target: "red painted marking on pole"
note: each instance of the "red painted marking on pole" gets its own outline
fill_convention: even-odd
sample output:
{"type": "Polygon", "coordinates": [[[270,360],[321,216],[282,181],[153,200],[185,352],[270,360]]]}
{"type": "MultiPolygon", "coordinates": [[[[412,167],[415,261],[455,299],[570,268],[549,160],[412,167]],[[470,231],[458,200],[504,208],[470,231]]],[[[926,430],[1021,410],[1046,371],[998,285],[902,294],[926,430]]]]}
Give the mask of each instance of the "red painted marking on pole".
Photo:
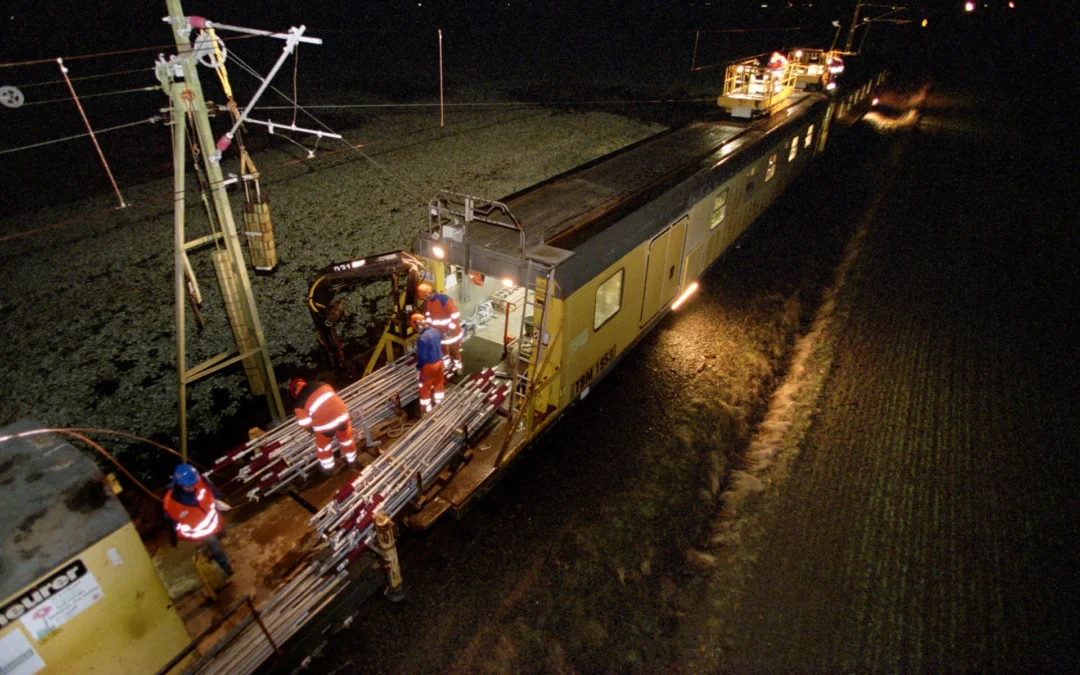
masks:
{"type": "Polygon", "coordinates": [[[442,34],[441,29],[438,29],[439,53],[439,70],[440,92],[440,127],[444,127],[444,91],[443,68],[442,34]]]}
{"type": "Polygon", "coordinates": [[[120,208],[127,207],[120,192],[91,126],[69,78],[61,57],[56,59],[60,70],[89,133],[120,203],[120,208]]]}

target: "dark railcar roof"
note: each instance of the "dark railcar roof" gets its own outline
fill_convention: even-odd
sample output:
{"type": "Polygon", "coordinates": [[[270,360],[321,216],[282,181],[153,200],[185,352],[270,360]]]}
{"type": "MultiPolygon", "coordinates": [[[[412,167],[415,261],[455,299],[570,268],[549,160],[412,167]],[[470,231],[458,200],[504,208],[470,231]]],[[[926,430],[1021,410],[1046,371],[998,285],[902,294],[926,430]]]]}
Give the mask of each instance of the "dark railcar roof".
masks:
{"type": "MultiPolygon", "coordinates": [[[[662,181],[683,167],[696,166],[699,160],[745,130],[746,126],[729,123],[696,123],[651,138],[618,152],[522,191],[502,200],[518,218],[530,243],[544,243],[559,246],[559,241],[643,189],[662,181]]],[[[518,237],[509,230],[492,228],[477,228],[470,238],[474,246],[513,254],[518,249],[518,237]]]]}
{"type": "MultiPolygon", "coordinates": [[[[700,200],[759,156],[758,142],[790,126],[827,101],[821,94],[793,94],[786,110],[749,124],[730,122],[701,122],[664,132],[501,199],[518,220],[524,232],[527,257],[558,265],[556,276],[563,298],[569,295],[700,200]]],[[[520,276],[506,266],[521,255],[520,233],[504,227],[480,226],[469,229],[469,266],[486,274],[520,276]]],[[[450,242],[449,261],[464,264],[466,254],[450,242]]],[[[417,240],[417,252],[429,255],[430,241],[417,240]]]]}

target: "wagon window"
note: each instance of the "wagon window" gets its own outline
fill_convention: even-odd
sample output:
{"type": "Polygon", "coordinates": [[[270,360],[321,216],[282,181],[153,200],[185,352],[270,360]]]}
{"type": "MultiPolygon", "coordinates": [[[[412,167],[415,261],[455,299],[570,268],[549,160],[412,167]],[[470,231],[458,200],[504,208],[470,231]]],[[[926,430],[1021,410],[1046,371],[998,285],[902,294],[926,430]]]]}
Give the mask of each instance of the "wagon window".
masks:
{"type": "Polygon", "coordinates": [[[776,172],[776,168],[777,154],[775,153],[770,156],[768,162],[768,166],[765,177],[765,182],[767,182],[773,178],[776,172]]]}
{"type": "Polygon", "coordinates": [[[726,213],[726,207],[728,190],[724,189],[715,196],[710,230],[714,229],[724,220],[726,213]]]}
{"type": "Polygon", "coordinates": [[[804,148],[809,148],[812,143],[814,132],[814,125],[810,124],[807,129],[804,144],[804,148]]]}
{"type": "Polygon", "coordinates": [[[615,315],[620,310],[624,271],[621,269],[599,285],[596,292],[594,315],[594,330],[597,330],[615,315]]]}
{"type": "Polygon", "coordinates": [[[794,161],[796,157],[798,152],[799,142],[799,137],[797,136],[791,139],[789,154],[788,158],[788,162],[794,161]]]}

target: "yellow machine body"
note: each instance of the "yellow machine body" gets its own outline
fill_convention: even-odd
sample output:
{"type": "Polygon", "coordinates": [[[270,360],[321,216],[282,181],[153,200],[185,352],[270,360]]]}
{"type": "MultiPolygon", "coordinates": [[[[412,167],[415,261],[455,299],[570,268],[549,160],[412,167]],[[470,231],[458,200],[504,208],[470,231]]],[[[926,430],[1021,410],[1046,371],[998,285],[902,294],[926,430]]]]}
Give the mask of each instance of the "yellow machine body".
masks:
{"type": "MultiPolygon", "coordinates": [[[[37,673],[77,673],[82,674],[155,673],[187,645],[190,639],[162,584],[135,527],[115,497],[104,488],[95,465],[59,437],[43,435],[10,440],[0,444],[0,464],[5,465],[5,489],[0,497],[3,577],[0,583],[4,598],[0,607],[0,672],[13,675],[37,673]]],[[[38,426],[24,421],[2,429],[0,436],[38,426]]]]}

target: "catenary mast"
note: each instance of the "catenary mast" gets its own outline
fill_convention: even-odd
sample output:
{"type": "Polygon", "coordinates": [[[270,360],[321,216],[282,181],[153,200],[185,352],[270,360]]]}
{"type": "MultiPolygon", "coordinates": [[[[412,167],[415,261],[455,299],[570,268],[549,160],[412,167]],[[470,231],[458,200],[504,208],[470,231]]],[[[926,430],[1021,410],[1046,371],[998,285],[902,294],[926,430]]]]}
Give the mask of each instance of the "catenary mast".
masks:
{"type": "Polygon", "coordinates": [[[172,102],[173,120],[175,205],[175,312],[181,453],[187,457],[187,384],[241,361],[245,362],[253,392],[264,394],[272,416],[279,422],[286,419],[268,348],[259,318],[220,165],[220,155],[216,147],[197,70],[197,61],[189,35],[191,26],[182,9],[180,0],[166,0],[169,15],[167,19],[178,49],[178,54],[168,62],[159,64],[159,73],[172,102]],[[187,368],[185,350],[185,319],[187,250],[211,243],[224,246],[217,272],[228,309],[231,300],[230,317],[237,342],[237,351],[221,354],[191,368],[187,368]],[[186,118],[190,112],[211,198],[213,211],[220,229],[207,237],[187,241],[184,232],[184,210],[186,135],[186,118]]]}

